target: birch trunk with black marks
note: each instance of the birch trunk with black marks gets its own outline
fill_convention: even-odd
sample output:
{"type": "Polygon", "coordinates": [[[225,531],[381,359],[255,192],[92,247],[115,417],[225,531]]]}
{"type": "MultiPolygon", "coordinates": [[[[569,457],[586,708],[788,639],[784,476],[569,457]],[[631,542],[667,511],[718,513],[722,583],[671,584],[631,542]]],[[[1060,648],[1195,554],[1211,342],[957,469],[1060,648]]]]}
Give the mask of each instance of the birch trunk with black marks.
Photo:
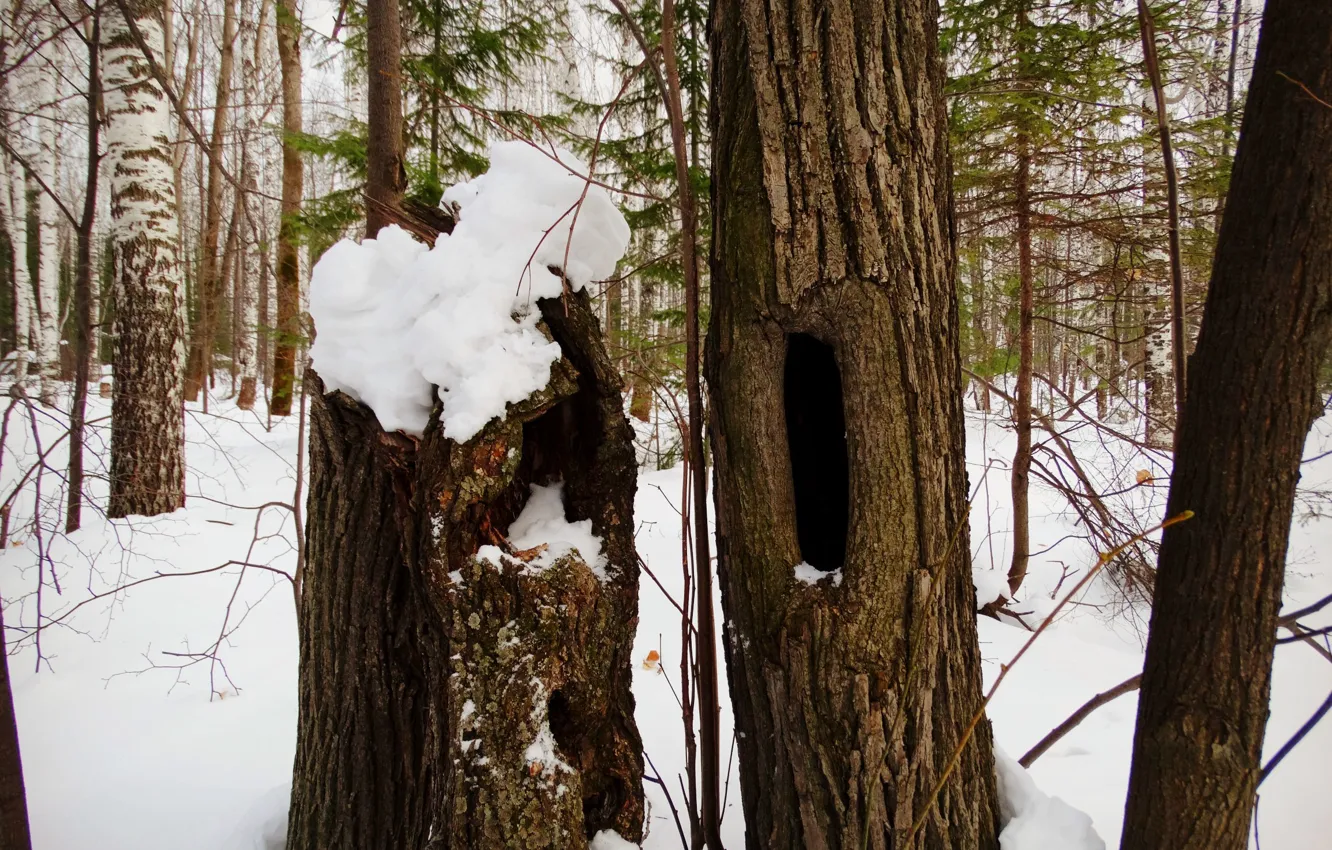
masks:
{"type": "MultiPolygon", "coordinates": [[[[31,286],[28,275],[27,252],[27,211],[26,184],[21,166],[9,154],[8,149],[0,149],[0,220],[8,238],[12,259],[14,322],[14,380],[25,383],[29,359],[29,329],[31,322],[31,286]]],[[[7,65],[11,50],[11,21],[12,7],[9,0],[0,0],[0,66],[7,65]]],[[[0,78],[0,113],[7,114],[11,106],[11,74],[2,74],[0,78]]],[[[13,145],[8,124],[0,124],[0,132],[6,145],[13,145]]]]}
{"type": "Polygon", "coordinates": [[[995,848],[998,822],[990,728],[983,718],[946,781],[943,772],[983,700],[966,516],[963,420],[947,128],[937,44],[937,6],[925,0],[856,5],[835,0],[815,10],[787,0],[717,0],[712,19],[714,237],[708,367],[716,473],[718,558],[747,840],[750,850],[885,848],[995,848]],[[802,561],[827,575],[813,586],[792,575],[802,561]]]}
{"type": "Polygon", "coordinates": [[[287,846],[290,850],[584,848],[593,834],[608,828],[633,841],[641,839],[644,812],[641,743],[634,721],[630,655],[637,619],[638,574],[632,513],[636,470],[631,431],[622,411],[622,388],[585,292],[539,303],[545,327],[564,352],[545,387],[461,445],[442,436],[437,415],[420,440],[383,432],[372,411],[339,393],[325,395],[312,372],[311,478],[301,619],[300,719],[287,846]],[[526,502],[532,485],[561,480],[568,519],[591,521],[607,559],[602,579],[578,553],[563,557],[544,570],[529,565],[534,552],[514,552],[503,536],[526,502]],[[498,564],[476,556],[487,543],[506,549],[498,564]]]}
{"type": "Polygon", "coordinates": [[[110,189],[111,228],[115,253],[116,348],[113,393],[109,517],[169,513],[184,505],[183,367],[185,354],[183,288],[179,253],[168,103],[136,43],[123,11],[127,9],[149,49],[160,56],[163,43],[161,0],[128,0],[107,5],[101,31],[107,150],[105,159],[110,189]]]}
{"type": "Polygon", "coordinates": [[[36,275],[36,359],[40,371],[39,396],[45,404],[54,404],[60,367],[59,280],[59,231],[62,219],[51,192],[57,190],[58,127],[56,109],[59,93],[59,79],[52,55],[58,46],[50,24],[42,23],[37,36],[47,43],[30,59],[36,79],[34,94],[37,99],[35,121],[36,142],[33,162],[40,175],[33,175],[38,226],[38,265],[36,275]]]}
{"type": "Polygon", "coordinates": [[[1167,516],[1191,510],[1196,516],[1163,532],[1141,691],[1122,847],[1134,850],[1242,850],[1248,846],[1268,711],[1276,625],[1302,452],[1310,426],[1323,411],[1318,379],[1332,336],[1332,107],[1332,18],[1323,0],[1268,0],[1198,343],[1189,368],[1191,385],[1180,427],[1167,516]]]}
{"type": "Polygon", "coordinates": [[[261,281],[259,246],[265,238],[259,226],[258,166],[260,133],[260,99],[259,68],[262,61],[262,37],[266,7],[257,15],[254,0],[241,0],[240,28],[241,62],[241,178],[243,191],[238,193],[237,203],[241,206],[239,245],[241,249],[235,298],[237,317],[235,359],[240,378],[237,405],[242,410],[252,409],[257,395],[258,376],[259,288],[261,281]]]}

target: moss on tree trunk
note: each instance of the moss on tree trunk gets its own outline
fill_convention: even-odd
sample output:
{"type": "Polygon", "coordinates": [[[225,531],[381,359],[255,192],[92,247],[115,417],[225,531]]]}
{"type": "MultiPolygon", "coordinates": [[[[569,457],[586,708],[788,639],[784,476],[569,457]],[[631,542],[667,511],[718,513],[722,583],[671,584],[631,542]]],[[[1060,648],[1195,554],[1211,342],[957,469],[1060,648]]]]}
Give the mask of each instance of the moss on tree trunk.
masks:
{"type": "Polygon", "coordinates": [[[630,429],[622,411],[621,383],[605,351],[586,295],[540,302],[545,327],[564,352],[547,385],[462,445],[444,437],[435,419],[421,440],[382,432],[371,411],[341,394],[318,394],[313,408],[307,559],[301,611],[300,722],[288,848],[581,848],[600,829],[614,829],[629,840],[641,838],[643,815],[641,742],[633,719],[630,655],[637,618],[638,573],[632,513],[636,474],[630,429]],[[536,553],[514,551],[504,536],[535,485],[562,479],[566,518],[591,521],[605,554],[604,579],[578,554],[565,555],[543,570],[532,563],[536,553]],[[494,561],[475,556],[488,543],[506,552],[494,561]]]}
{"type": "Polygon", "coordinates": [[[719,0],[712,9],[714,109],[712,319],[707,356],[717,488],[718,551],[748,848],[768,850],[926,847],[953,850],[996,847],[997,813],[989,726],[983,720],[937,797],[932,793],[981,702],[981,680],[965,511],[966,485],[947,138],[933,5],[918,0],[826,5],[817,13],[798,3],[719,0]],[[797,580],[794,568],[802,562],[826,573],[816,585],[797,580]]]}

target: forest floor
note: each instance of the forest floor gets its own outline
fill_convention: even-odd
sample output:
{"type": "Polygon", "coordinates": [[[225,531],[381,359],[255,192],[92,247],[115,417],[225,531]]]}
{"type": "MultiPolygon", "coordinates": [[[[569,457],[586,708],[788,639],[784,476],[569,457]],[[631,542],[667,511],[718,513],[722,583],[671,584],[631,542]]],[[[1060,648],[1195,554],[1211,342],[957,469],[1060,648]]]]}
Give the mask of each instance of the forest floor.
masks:
{"type": "MultiPolygon", "coordinates": [[[[290,582],[276,571],[292,572],[296,559],[293,501],[298,435],[296,416],[267,428],[261,417],[217,400],[209,414],[188,413],[188,508],[167,517],[108,522],[90,505],[81,530],[69,535],[30,531],[35,501],[50,523],[62,499],[63,446],[50,449],[64,423],[39,411],[35,422],[53,469],[43,471],[40,498],[29,484],[13,508],[15,535],[0,572],[34,845],[39,850],[160,850],[280,847],[295,742],[298,650],[290,582]],[[98,593],[151,577],[127,591],[73,608],[98,593]],[[42,628],[39,648],[32,632],[40,607],[42,628]]],[[[1116,582],[1102,575],[1071,603],[1004,681],[989,709],[997,741],[1015,759],[1087,699],[1140,672],[1148,607],[1125,600],[1116,582]]],[[[1136,708],[1132,693],[1101,709],[1035,763],[1031,773],[1040,788],[1088,814],[1109,848],[1118,844],[1136,708]]],[[[655,583],[643,576],[634,683],[645,750],[680,806],[683,749],[678,694],[680,617],[655,583]]],[[[1258,822],[1263,850],[1321,846],[1331,831],[1332,721],[1315,730],[1262,786],[1258,822]]],[[[978,588],[997,588],[1008,564],[1008,464],[1014,441],[999,419],[971,411],[968,421],[968,461],[974,496],[970,539],[978,588]]],[[[1032,492],[1033,560],[1030,575],[1014,609],[1035,626],[1097,561],[1062,493],[1037,482],[1032,492]]],[[[1118,491],[1112,505],[1146,527],[1162,519],[1169,458],[1140,452],[1128,443],[1070,421],[1067,440],[1099,490],[1118,491]]],[[[1287,570],[1286,608],[1300,607],[1328,593],[1332,581],[1332,496],[1332,456],[1306,463],[1287,570]]],[[[681,473],[679,467],[640,476],[636,515],[639,551],[669,594],[679,597],[681,473]]],[[[1270,757],[1332,691],[1332,666],[1304,643],[1278,647],[1267,748],[1270,757]]],[[[987,686],[1031,634],[1019,624],[978,618],[987,686]]],[[[6,496],[40,452],[25,410],[12,413],[0,482],[6,496]]],[[[647,849],[678,848],[681,842],[660,786],[647,785],[651,808],[647,849]]],[[[723,832],[728,847],[744,846],[738,772],[729,770],[723,832]]],[[[93,493],[104,501],[107,422],[101,421],[88,441],[93,493]]],[[[1332,417],[1323,418],[1311,434],[1306,458],[1332,449],[1332,417]]],[[[732,721],[723,679],[723,745],[731,754],[732,721]]],[[[89,420],[109,415],[109,401],[93,399],[89,420]]],[[[1332,622],[1327,611],[1313,625],[1332,622]]]]}

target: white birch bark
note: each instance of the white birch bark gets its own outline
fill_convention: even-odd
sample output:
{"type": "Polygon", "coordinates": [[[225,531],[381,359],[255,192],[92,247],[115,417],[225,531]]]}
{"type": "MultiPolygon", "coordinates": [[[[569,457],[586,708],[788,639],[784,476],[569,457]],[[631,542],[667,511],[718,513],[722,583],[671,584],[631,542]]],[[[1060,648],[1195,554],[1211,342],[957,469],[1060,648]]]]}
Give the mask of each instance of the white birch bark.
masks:
{"type": "Polygon", "coordinates": [[[1149,103],[1144,97],[1142,114],[1143,152],[1143,210],[1145,218],[1143,232],[1146,236],[1142,284],[1147,305],[1144,310],[1144,379],[1146,399],[1145,441],[1152,447],[1166,449],[1172,448],[1176,414],[1171,332],[1170,286],[1168,275],[1169,258],[1160,246],[1165,234],[1151,224],[1153,209],[1158,199],[1146,189],[1152,172],[1146,167],[1150,156],[1149,103]]]}
{"type": "MultiPolygon", "coordinates": [[[[182,283],[171,145],[172,124],[166,97],[156,82],[118,3],[105,7],[102,29],[107,151],[105,166],[110,177],[111,225],[115,254],[117,348],[112,414],[112,444],[110,516],[168,513],[184,504],[183,366],[185,357],[182,283]]],[[[129,0],[126,6],[141,37],[154,57],[163,55],[162,0],[129,0]]]]}
{"type": "Polygon", "coordinates": [[[257,290],[260,280],[258,245],[262,237],[258,229],[258,127],[259,73],[262,15],[255,15],[255,0],[241,0],[239,27],[241,59],[241,109],[242,183],[244,190],[239,199],[242,205],[239,240],[238,277],[235,295],[239,325],[235,334],[237,346],[235,356],[240,382],[238,405],[241,409],[251,409],[255,401],[258,375],[257,362],[258,303],[257,290]]]}
{"type": "Polygon", "coordinates": [[[40,172],[35,201],[38,223],[38,266],[35,292],[37,325],[36,358],[40,372],[39,396],[44,403],[54,403],[60,369],[59,280],[60,258],[59,246],[60,214],[50,192],[57,189],[58,129],[56,107],[59,97],[58,75],[54,57],[56,45],[49,23],[39,28],[39,37],[46,45],[30,61],[35,63],[36,135],[35,161],[29,163],[40,172]]]}

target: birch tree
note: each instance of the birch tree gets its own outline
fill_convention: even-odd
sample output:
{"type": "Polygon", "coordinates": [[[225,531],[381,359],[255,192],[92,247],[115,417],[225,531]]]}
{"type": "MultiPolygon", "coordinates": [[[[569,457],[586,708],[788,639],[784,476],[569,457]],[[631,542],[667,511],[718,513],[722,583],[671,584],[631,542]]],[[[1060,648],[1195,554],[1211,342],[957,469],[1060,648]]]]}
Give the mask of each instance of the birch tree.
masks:
{"type": "Polygon", "coordinates": [[[51,193],[57,186],[58,126],[55,112],[59,94],[57,70],[52,55],[57,45],[55,36],[48,22],[43,22],[37,34],[42,47],[29,61],[34,64],[32,93],[36,104],[32,166],[40,172],[30,176],[36,198],[36,209],[38,220],[38,263],[36,285],[36,357],[40,371],[40,397],[44,403],[53,403],[59,371],[59,243],[60,214],[51,193]]]}
{"type": "MultiPolygon", "coordinates": [[[[0,124],[0,133],[5,135],[3,148],[0,152],[0,218],[8,235],[13,257],[13,292],[15,323],[14,332],[14,374],[17,381],[25,381],[28,370],[32,303],[27,256],[27,210],[26,181],[21,165],[9,154],[9,147],[13,142],[8,136],[10,127],[6,124],[0,124]]],[[[12,10],[9,0],[0,0],[0,66],[7,65],[13,43],[12,10]]],[[[12,103],[11,80],[10,74],[0,74],[0,114],[9,115],[12,103]]]]}
{"type": "Polygon", "coordinates": [[[106,164],[110,185],[111,225],[115,253],[116,319],[117,346],[113,401],[109,516],[121,517],[133,514],[153,515],[173,511],[184,504],[183,364],[185,356],[182,284],[171,150],[171,121],[165,94],[154,78],[146,54],[163,55],[162,0],[117,0],[106,9],[102,30],[107,148],[106,164]]]}

